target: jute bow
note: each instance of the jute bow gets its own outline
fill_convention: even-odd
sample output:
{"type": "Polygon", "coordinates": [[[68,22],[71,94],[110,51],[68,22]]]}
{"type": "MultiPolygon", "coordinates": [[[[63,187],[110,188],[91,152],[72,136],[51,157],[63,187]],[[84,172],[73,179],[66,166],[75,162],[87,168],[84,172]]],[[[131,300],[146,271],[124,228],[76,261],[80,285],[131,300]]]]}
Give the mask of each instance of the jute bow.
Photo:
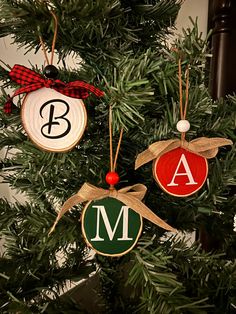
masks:
{"type": "Polygon", "coordinates": [[[119,190],[108,190],[96,187],[88,183],[84,183],[80,190],[74,195],[69,198],[63,205],[61,209],[58,213],[58,215],[49,233],[49,234],[54,231],[56,225],[63,215],[71,209],[71,207],[79,203],[96,200],[102,199],[108,197],[112,197],[119,200],[127,206],[132,209],[139,214],[144,218],[145,218],[166,230],[174,232],[178,232],[174,228],[169,225],[160,218],[153,213],[146,205],[141,202],[147,190],[145,186],[141,184],[137,184],[123,188],[119,190]]]}
{"type": "Polygon", "coordinates": [[[189,151],[208,159],[215,157],[218,152],[218,148],[225,145],[232,145],[233,143],[232,141],[224,138],[211,138],[201,137],[188,142],[186,140],[176,139],[172,139],[163,141],[159,141],[154,143],[148,147],[149,148],[138,155],[135,162],[135,169],[152,160],[158,158],[162,155],[176,148],[181,147],[189,151]]]}
{"type": "Polygon", "coordinates": [[[88,97],[90,92],[94,94],[98,97],[102,97],[105,93],[94,86],[82,81],[76,81],[65,83],[59,80],[46,79],[39,74],[31,70],[24,66],[15,64],[9,73],[9,75],[13,81],[23,86],[15,91],[12,98],[20,94],[24,93],[28,93],[34,91],[43,87],[51,88],[69,97],[75,98],[84,99],[88,97]]]}

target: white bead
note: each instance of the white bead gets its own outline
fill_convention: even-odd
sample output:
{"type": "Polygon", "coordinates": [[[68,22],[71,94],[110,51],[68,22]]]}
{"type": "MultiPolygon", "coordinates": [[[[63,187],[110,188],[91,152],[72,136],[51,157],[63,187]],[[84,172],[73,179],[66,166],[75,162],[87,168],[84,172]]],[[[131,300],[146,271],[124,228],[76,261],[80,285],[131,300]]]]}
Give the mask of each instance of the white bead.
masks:
{"type": "Polygon", "coordinates": [[[177,123],[176,127],[179,132],[187,132],[190,128],[190,124],[188,120],[181,120],[177,123]]]}

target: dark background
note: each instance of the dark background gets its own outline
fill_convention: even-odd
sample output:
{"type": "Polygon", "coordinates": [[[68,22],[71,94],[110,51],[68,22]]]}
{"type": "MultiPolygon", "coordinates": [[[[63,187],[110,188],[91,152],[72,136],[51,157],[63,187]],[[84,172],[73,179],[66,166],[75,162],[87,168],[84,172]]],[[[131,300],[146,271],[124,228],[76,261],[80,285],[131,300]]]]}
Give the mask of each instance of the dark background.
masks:
{"type": "Polygon", "coordinates": [[[210,64],[210,75],[209,86],[211,94],[215,100],[228,94],[232,94],[236,92],[236,17],[236,0],[209,0],[209,7],[208,30],[212,30],[210,45],[212,56],[210,64]]]}

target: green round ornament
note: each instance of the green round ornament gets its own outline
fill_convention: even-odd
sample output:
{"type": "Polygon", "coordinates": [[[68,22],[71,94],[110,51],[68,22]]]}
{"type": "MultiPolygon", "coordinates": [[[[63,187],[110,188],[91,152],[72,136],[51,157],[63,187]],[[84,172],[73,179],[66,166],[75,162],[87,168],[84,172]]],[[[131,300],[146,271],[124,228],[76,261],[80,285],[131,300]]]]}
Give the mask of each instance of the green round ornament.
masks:
{"type": "Polygon", "coordinates": [[[101,199],[89,202],[85,207],[82,216],[82,232],[88,245],[98,253],[102,255],[115,257],[123,255],[129,252],[135,246],[142,231],[142,217],[120,201],[111,197],[101,199]]]}

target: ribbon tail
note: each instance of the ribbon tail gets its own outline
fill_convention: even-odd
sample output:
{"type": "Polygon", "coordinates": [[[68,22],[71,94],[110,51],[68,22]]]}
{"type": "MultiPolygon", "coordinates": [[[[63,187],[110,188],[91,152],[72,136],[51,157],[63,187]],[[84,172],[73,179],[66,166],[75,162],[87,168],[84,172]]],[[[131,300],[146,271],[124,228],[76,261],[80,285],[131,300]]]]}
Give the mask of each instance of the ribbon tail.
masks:
{"type": "Polygon", "coordinates": [[[92,93],[96,96],[98,97],[102,97],[104,96],[104,92],[99,89],[96,87],[88,83],[81,81],[72,81],[74,82],[69,82],[67,85],[68,88],[81,88],[86,90],[92,93]]]}
{"type": "Polygon", "coordinates": [[[129,195],[131,195],[136,198],[140,200],[142,200],[144,197],[147,191],[147,187],[144,185],[139,183],[132,186],[128,186],[123,188],[117,192],[126,194],[125,193],[129,192],[129,195]],[[131,191],[132,190],[134,191],[131,191]]]}
{"type": "Polygon", "coordinates": [[[42,82],[43,80],[43,79],[41,75],[26,67],[22,65],[16,64],[15,64],[9,73],[9,75],[13,81],[14,81],[20,85],[29,85],[38,82],[42,82]]]}
{"type": "Polygon", "coordinates": [[[138,155],[135,161],[135,170],[136,170],[141,166],[145,164],[154,159],[155,159],[155,155],[148,150],[150,149],[148,149],[139,154],[138,155]]]}
{"type": "Polygon", "coordinates": [[[84,200],[78,193],[72,196],[67,200],[65,202],[62,207],[58,213],[57,217],[53,225],[50,230],[48,235],[49,235],[54,231],[57,224],[64,214],[70,210],[73,206],[78,204],[79,203],[84,201],[84,200]]]}
{"type": "Polygon", "coordinates": [[[176,148],[180,146],[180,140],[178,139],[169,139],[171,140],[159,141],[154,143],[149,146],[148,149],[139,154],[138,155],[135,162],[135,170],[137,169],[144,164],[147,163],[152,160],[159,157],[161,155],[176,148]]]}
{"type": "Polygon", "coordinates": [[[91,86],[90,90],[95,96],[99,97],[103,97],[105,93],[99,89],[91,85],[89,86],[91,86]]]}
{"type": "Polygon", "coordinates": [[[227,145],[231,145],[234,143],[230,140],[225,138],[210,138],[202,137],[192,140],[189,144],[188,149],[208,159],[216,156],[218,152],[218,148],[227,145]]]}
{"type": "Polygon", "coordinates": [[[12,112],[13,105],[14,105],[11,98],[8,98],[7,102],[4,104],[3,111],[7,114],[11,114],[12,112]]]}
{"type": "Polygon", "coordinates": [[[213,149],[205,150],[207,151],[196,153],[199,155],[207,159],[213,158],[217,155],[218,151],[218,148],[211,148],[213,149]]]}
{"type": "Polygon", "coordinates": [[[144,204],[138,199],[129,195],[125,194],[118,194],[116,198],[128,206],[143,217],[162,228],[169,231],[173,232],[177,232],[177,230],[172,227],[156,215],[144,204]]]}
{"type": "Polygon", "coordinates": [[[24,86],[20,88],[15,91],[12,97],[13,98],[18,95],[25,93],[27,93],[32,92],[41,88],[44,86],[43,84],[39,82],[40,83],[29,84],[31,85],[24,86]]]}
{"type": "Polygon", "coordinates": [[[67,200],[65,202],[62,207],[58,213],[57,217],[52,227],[49,232],[50,235],[53,231],[54,231],[57,224],[64,214],[68,212],[71,208],[79,203],[85,202],[86,201],[90,201],[108,196],[109,196],[109,191],[104,189],[98,188],[88,183],[84,183],[78,192],[72,196],[67,200]]]}

